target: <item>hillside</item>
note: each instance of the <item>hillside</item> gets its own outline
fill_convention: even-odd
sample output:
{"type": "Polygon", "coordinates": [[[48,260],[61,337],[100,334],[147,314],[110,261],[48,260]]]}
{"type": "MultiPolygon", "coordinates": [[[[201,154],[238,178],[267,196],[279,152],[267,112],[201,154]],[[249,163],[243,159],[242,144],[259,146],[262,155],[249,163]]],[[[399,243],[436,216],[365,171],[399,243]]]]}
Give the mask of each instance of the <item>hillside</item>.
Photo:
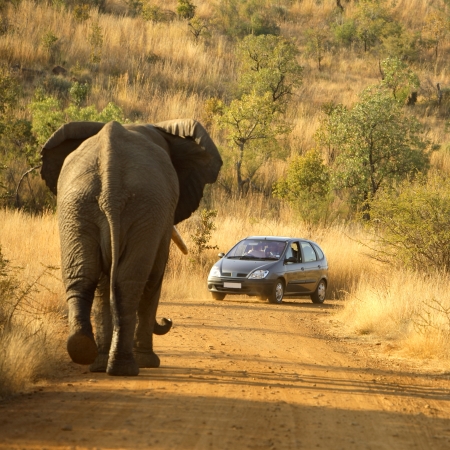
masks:
{"type": "MultiPolygon", "coordinates": [[[[383,9],[369,20],[368,29],[373,35],[368,45],[360,39],[364,33],[357,29],[347,29],[361,14],[362,6],[359,2],[342,0],[342,11],[334,1],[236,1],[194,2],[196,23],[176,16],[178,1],[159,2],[119,1],[22,1],[3,4],[0,41],[0,60],[19,82],[21,91],[18,101],[8,107],[14,117],[32,122],[34,137],[39,126],[30,108],[33,98],[54,97],[59,103],[46,111],[49,116],[56,109],[63,110],[73,103],[83,107],[93,105],[100,111],[112,102],[123,111],[123,120],[153,122],[180,117],[193,117],[206,124],[221,147],[227,160],[222,176],[231,176],[235,154],[226,138],[226,133],[215,126],[208,103],[212,97],[228,104],[237,97],[236,84],[240,74],[237,47],[245,35],[252,32],[264,33],[264,26],[295,43],[298,50],[297,61],[303,69],[301,85],[294,91],[283,117],[292,129],[282,140],[283,153],[275,158],[277,174],[268,174],[264,167],[259,168],[259,185],[268,188],[283,172],[290,155],[303,154],[317,144],[314,135],[323,117],[323,106],[331,103],[352,106],[366,87],[381,82],[380,61],[391,56],[399,56],[420,79],[416,106],[407,108],[407,114],[415,115],[424,125],[427,138],[445,150],[449,138],[446,129],[450,102],[445,91],[450,85],[447,62],[450,50],[448,36],[448,12],[445,1],[410,0],[365,2],[383,9]],[[75,83],[86,87],[86,91],[72,91],[75,83]],[[439,104],[437,82],[444,95],[439,104]],[[384,28],[376,23],[385,14],[384,28]],[[62,67],[60,75],[52,72],[56,66],[62,67]],[[199,37],[192,31],[200,26],[199,37]],[[317,62],[320,55],[320,71],[317,62]]],[[[10,170],[7,188],[13,191],[26,165],[10,170]]],[[[14,150],[5,148],[4,153],[24,154],[25,139],[22,135],[23,144],[14,150]]],[[[446,154],[436,154],[432,157],[442,165],[446,154]]],[[[30,151],[36,153],[39,146],[33,141],[30,151]]],[[[43,133],[50,133],[56,123],[43,133]]]]}

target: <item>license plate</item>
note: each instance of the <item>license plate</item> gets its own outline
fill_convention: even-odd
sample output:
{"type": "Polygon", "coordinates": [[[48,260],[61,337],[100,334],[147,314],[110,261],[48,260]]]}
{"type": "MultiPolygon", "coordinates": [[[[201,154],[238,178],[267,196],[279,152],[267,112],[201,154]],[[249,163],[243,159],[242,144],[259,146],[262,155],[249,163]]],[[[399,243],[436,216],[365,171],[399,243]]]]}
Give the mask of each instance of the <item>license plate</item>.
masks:
{"type": "Polygon", "coordinates": [[[224,282],[224,288],[230,288],[241,289],[241,283],[224,282]]]}

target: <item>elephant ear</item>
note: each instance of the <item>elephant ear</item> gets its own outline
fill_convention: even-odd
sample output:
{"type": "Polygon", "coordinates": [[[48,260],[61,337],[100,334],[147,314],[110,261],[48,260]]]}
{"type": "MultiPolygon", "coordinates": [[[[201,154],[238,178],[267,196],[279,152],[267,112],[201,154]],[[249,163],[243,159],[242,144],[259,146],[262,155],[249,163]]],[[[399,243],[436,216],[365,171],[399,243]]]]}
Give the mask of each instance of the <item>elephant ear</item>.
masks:
{"type": "Polygon", "coordinates": [[[168,143],[170,150],[171,159],[178,176],[180,188],[180,193],[174,219],[174,225],[187,218],[198,208],[205,185],[216,181],[222,164],[222,160],[216,146],[207,132],[199,122],[191,119],[183,119],[161,122],[154,125],[158,130],[162,131],[163,136],[168,143]]]}
{"type": "Polygon", "coordinates": [[[70,122],[60,127],[47,141],[43,146],[41,153],[42,164],[41,171],[41,176],[51,191],[56,195],[57,193],[57,184],[60,172],[66,157],[72,152],[78,148],[82,142],[98,133],[102,129],[105,124],[98,122],[70,122]]]}

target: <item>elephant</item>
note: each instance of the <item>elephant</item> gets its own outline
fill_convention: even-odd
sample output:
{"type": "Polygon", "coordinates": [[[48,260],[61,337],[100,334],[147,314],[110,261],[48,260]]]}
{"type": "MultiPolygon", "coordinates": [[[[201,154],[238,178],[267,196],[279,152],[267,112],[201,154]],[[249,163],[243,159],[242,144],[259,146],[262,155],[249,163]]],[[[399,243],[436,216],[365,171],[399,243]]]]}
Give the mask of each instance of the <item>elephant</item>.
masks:
{"type": "Polygon", "coordinates": [[[223,161],[214,142],[200,123],[191,119],[180,119],[151,124],[131,124],[88,122],[71,122],[62,126],[50,137],[41,150],[41,176],[57,199],[57,210],[61,249],[61,269],[68,307],[69,335],[67,341],[67,351],[73,362],[90,366],[90,371],[106,371],[107,375],[126,376],[137,376],[141,367],[159,367],[160,360],[153,350],[153,333],[163,334],[169,330],[172,323],[165,318],[162,326],[155,321],[172,234],[177,237],[173,226],[189,217],[198,208],[206,184],[216,182],[223,161]],[[95,323],[95,337],[90,315],[95,323]]]}

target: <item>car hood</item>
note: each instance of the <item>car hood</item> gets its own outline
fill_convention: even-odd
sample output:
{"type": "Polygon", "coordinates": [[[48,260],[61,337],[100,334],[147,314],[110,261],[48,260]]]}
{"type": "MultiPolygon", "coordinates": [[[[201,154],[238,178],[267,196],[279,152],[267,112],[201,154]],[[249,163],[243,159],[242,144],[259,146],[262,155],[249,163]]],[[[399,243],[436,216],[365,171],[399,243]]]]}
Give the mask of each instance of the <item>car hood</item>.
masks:
{"type": "Polygon", "coordinates": [[[216,265],[220,268],[222,275],[225,271],[225,273],[231,273],[231,276],[237,276],[237,273],[241,274],[240,276],[244,276],[242,274],[248,274],[253,271],[257,269],[268,269],[275,265],[278,261],[245,260],[222,258],[216,265]]]}

